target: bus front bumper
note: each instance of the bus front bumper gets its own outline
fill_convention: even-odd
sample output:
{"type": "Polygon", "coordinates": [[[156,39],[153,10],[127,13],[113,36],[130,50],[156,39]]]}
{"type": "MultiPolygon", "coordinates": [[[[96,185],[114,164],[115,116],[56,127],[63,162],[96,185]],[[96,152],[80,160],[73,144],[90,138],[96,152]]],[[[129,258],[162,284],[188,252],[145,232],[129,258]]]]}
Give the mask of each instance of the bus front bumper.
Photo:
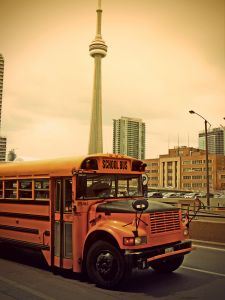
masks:
{"type": "Polygon", "coordinates": [[[125,250],[125,259],[128,264],[135,268],[136,267],[139,269],[145,269],[149,267],[152,261],[159,260],[169,257],[173,256],[184,255],[191,252],[193,250],[192,243],[190,240],[186,240],[188,241],[179,242],[150,248],[137,250],[125,250]]]}

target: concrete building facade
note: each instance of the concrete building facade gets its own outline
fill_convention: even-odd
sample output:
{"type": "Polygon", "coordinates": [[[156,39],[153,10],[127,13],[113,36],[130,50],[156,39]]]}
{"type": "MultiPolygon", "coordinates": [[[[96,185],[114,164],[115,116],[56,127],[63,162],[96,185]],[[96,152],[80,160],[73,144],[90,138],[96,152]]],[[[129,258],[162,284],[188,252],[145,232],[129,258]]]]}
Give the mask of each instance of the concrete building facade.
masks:
{"type": "MultiPolygon", "coordinates": [[[[212,130],[208,131],[208,149],[209,153],[214,154],[221,154],[225,155],[225,130],[222,128],[213,128],[212,130]]],[[[198,142],[199,140],[199,149],[204,150],[206,149],[205,138],[205,132],[200,132],[198,142]]]]}
{"type": "Polygon", "coordinates": [[[1,137],[0,135],[0,162],[4,162],[6,159],[6,145],[7,141],[6,137],[1,137]]]}
{"type": "Polygon", "coordinates": [[[0,128],[1,126],[1,120],[2,104],[2,100],[3,88],[3,84],[4,68],[4,60],[2,54],[0,54],[0,128]]]}
{"type": "MultiPolygon", "coordinates": [[[[149,179],[149,187],[160,188],[172,188],[182,190],[186,190],[202,192],[206,192],[206,174],[205,151],[196,148],[183,146],[178,148],[170,149],[168,154],[159,156],[159,158],[146,160],[149,179]]],[[[225,190],[225,156],[220,154],[209,154],[209,183],[211,192],[225,190]]]]}
{"type": "Polygon", "coordinates": [[[117,120],[113,119],[113,153],[122,154],[130,156],[139,159],[145,159],[145,123],[141,119],[137,118],[122,117],[117,120]]]}
{"type": "Polygon", "coordinates": [[[4,162],[6,159],[6,145],[7,141],[6,137],[1,136],[1,130],[2,112],[2,102],[3,90],[3,86],[4,68],[4,59],[1,53],[0,56],[0,162],[4,162]]]}

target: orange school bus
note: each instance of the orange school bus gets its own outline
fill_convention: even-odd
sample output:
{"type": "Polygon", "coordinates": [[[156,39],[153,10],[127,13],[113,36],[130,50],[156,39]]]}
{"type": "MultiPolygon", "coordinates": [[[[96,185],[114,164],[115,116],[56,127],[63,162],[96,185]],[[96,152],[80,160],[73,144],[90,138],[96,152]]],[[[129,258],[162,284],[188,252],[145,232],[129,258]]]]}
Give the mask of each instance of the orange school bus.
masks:
{"type": "Polygon", "coordinates": [[[159,272],[171,272],[175,270],[182,264],[184,256],[192,250],[191,242],[188,238],[188,230],[182,222],[182,217],[180,209],[159,202],[149,201],[144,198],[145,180],[143,182],[145,165],[140,161],[127,156],[102,154],[76,158],[69,158],[41,161],[4,163],[0,167],[0,241],[4,243],[10,243],[17,246],[33,248],[42,252],[49,266],[67,269],[71,269],[75,272],[87,272],[90,279],[98,285],[107,288],[112,288],[127,278],[133,268],[144,269],[150,267],[159,272]]]}

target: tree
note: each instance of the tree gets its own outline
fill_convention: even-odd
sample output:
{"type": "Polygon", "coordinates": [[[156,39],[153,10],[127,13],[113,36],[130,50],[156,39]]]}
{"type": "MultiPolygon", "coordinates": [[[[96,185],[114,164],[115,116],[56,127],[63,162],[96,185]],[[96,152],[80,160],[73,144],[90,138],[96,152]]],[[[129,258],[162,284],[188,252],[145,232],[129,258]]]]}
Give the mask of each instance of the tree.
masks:
{"type": "Polygon", "coordinates": [[[17,156],[15,152],[15,149],[11,149],[8,153],[7,160],[10,161],[14,161],[15,160],[17,156]]]}

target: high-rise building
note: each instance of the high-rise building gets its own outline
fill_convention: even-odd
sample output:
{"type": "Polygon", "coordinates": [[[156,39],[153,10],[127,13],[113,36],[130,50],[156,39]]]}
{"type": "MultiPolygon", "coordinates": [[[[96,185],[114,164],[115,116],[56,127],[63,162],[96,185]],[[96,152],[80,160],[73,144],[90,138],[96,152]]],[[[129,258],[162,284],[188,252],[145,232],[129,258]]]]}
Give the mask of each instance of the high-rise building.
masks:
{"type": "Polygon", "coordinates": [[[6,137],[4,137],[0,136],[0,162],[4,162],[6,159],[6,144],[7,140],[6,137]]]}
{"type": "Polygon", "coordinates": [[[4,59],[1,53],[0,55],[0,162],[5,161],[6,157],[6,137],[2,137],[1,134],[1,125],[2,107],[2,100],[3,88],[3,84],[4,66],[4,59]]]}
{"type": "Polygon", "coordinates": [[[0,128],[1,126],[1,119],[2,105],[2,101],[3,87],[3,83],[4,67],[4,59],[1,53],[0,55],[0,128]]]}
{"type": "Polygon", "coordinates": [[[137,118],[121,117],[121,118],[117,120],[113,119],[113,153],[123,154],[139,159],[145,159],[145,124],[142,120],[137,118]]]}
{"type": "MultiPolygon", "coordinates": [[[[208,131],[208,152],[212,154],[221,154],[225,155],[225,130],[222,128],[213,128],[212,130],[208,131]]],[[[200,132],[199,135],[199,149],[206,150],[205,136],[205,132],[200,132]]]]}
{"type": "Polygon", "coordinates": [[[101,59],[106,56],[107,50],[107,46],[102,38],[101,31],[101,19],[102,13],[101,4],[101,0],[98,1],[97,18],[97,26],[95,39],[93,41],[90,45],[89,48],[90,55],[94,58],[94,80],[93,93],[92,106],[91,123],[90,128],[89,147],[88,154],[98,153],[102,153],[103,151],[102,125],[102,105],[101,82],[101,59]]]}

